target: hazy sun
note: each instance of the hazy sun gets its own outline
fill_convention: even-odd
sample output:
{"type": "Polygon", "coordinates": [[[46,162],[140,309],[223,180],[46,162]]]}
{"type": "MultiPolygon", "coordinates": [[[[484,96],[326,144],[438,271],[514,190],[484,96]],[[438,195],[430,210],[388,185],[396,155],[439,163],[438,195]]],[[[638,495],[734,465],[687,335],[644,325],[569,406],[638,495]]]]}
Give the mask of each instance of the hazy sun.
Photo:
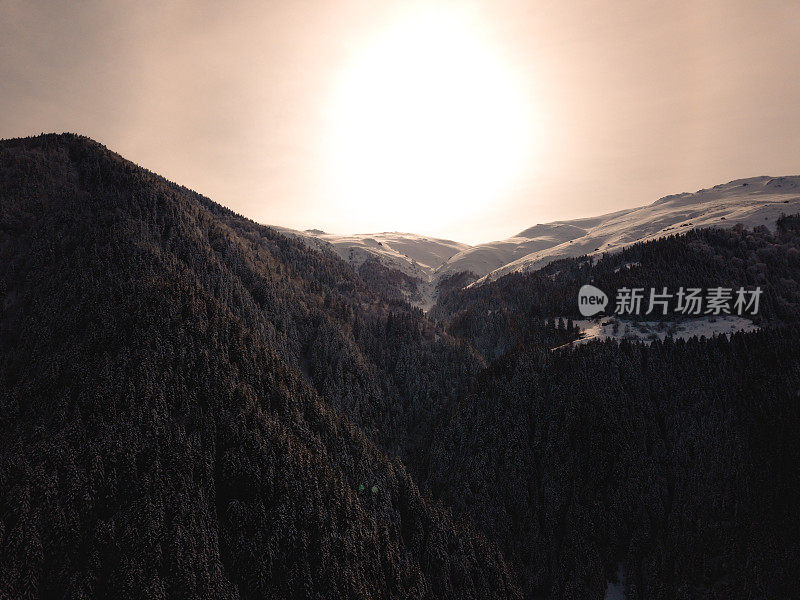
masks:
{"type": "Polygon", "coordinates": [[[515,182],[529,156],[530,136],[529,108],[514,85],[510,73],[468,22],[451,15],[433,13],[409,17],[375,39],[344,75],[334,100],[329,164],[339,205],[364,224],[375,219],[388,228],[419,228],[439,226],[450,217],[472,213],[502,196],[515,182]]]}

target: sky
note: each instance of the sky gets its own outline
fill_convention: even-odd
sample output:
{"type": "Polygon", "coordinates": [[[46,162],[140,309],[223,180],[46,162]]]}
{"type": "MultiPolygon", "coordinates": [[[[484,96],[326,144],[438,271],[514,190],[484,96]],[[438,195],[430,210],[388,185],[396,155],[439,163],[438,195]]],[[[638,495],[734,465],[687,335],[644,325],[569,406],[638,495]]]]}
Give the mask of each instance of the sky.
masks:
{"type": "Polygon", "coordinates": [[[315,228],[335,233],[409,231],[473,244],[505,238],[537,223],[596,215],[653,202],[663,195],[695,190],[747,176],[800,174],[800,3],[795,0],[645,1],[553,1],[491,0],[383,2],[379,0],[193,2],[0,0],[0,139],[66,131],[88,135],[131,160],[259,222],[300,229],[315,228]]]}

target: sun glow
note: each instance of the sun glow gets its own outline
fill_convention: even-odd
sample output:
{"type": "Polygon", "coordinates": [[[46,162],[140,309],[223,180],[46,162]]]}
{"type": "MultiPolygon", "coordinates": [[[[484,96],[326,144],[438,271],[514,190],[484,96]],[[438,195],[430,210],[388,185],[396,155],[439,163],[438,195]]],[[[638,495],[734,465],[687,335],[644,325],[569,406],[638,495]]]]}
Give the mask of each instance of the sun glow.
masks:
{"type": "Polygon", "coordinates": [[[430,13],[407,18],[373,41],[346,72],[334,98],[328,163],[337,203],[358,225],[401,229],[441,227],[448,219],[470,215],[504,198],[530,159],[531,134],[530,111],[508,70],[467,21],[448,14],[430,13]]]}

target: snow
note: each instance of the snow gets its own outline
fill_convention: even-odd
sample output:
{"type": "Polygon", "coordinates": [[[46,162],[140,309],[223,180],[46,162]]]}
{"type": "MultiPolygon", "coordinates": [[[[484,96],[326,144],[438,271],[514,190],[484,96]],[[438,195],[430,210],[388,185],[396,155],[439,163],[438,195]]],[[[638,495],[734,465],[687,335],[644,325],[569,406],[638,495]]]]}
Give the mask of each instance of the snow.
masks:
{"type": "Polygon", "coordinates": [[[495,279],[510,272],[536,270],[557,259],[617,251],[633,243],[652,240],[702,227],[731,227],[739,223],[749,227],[764,225],[773,228],[781,213],[800,213],[800,176],[774,178],[765,176],[738,180],[693,193],[685,193],[665,197],[648,206],[625,210],[593,218],[536,225],[508,239],[467,248],[455,255],[436,271],[437,278],[460,271],[472,271],[481,278],[474,285],[495,279]]]}
{"type": "Polygon", "coordinates": [[[763,225],[773,228],[780,215],[800,212],[800,176],[773,177],[763,176],[737,180],[693,193],[683,193],[664,197],[652,204],[595,217],[534,225],[507,239],[473,246],[449,240],[408,233],[393,232],[347,235],[330,234],[319,230],[300,231],[277,227],[283,233],[300,238],[312,248],[330,248],[356,269],[367,260],[375,258],[388,268],[396,269],[416,279],[420,294],[412,302],[426,310],[436,301],[436,284],[444,278],[463,271],[473,271],[480,279],[471,285],[479,285],[511,272],[524,272],[536,270],[557,259],[614,252],[634,243],[652,240],[702,227],[731,227],[739,223],[749,227],[763,225]]]}
{"type": "Polygon", "coordinates": [[[619,563],[615,581],[609,581],[604,595],[604,600],[625,600],[625,594],[626,576],[623,564],[619,563]]]}
{"type": "Polygon", "coordinates": [[[688,339],[695,336],[729,335],[738,331],[751,332],[760,329],[749,320],[740,316],[724,315],[689,318],[679,321],[631,321],[612,316],[590,319],[572,321],[581,331],[581,338],[567,345],[580,345],[591,341],[611,339],[620,340],[625,339],[642,342],[648,344],[657,339],[663,341],[667,336],[676,339],[688,339]]]}
{"type": "Polygon", "coordinates": [[[629,262],[614,269],[614,272],[617,273],[621,271],[622,269],[626,269],[628,270],[634,267],[640,266],[642,264],[638,261],[634,261],[636,262],[629,262]]]}
{"type": "Polygon", "coordinates": [[[432,276],[435,269],[456,254],[470,247],[469,245],[448,240],[407,233],[392,232],[346,235],[329,234],[318,230],[299,231],[276,227],[281,232],[301,238],[312,246],[320,247],[327,245],[342,258],[356,268],[370,258],[376,258],[388,267],[397,269],[411,276],[432,276]]]}
{"type": "Polygon", "coordinates": [[[346,235],[329,234],[319,230],[300,231],[277,227],[280,232],[300,239],[313,248],[318,249],[328,247],[357,270],[366,260],[377,259],[386,267],[397,270],[418,280],[419,297],[412,302],[426,311],[435,303],[436,282],[435,270],[454,255],[470,247],[469,245],[449,240],[408,233],[392,232],[346,235]]]}

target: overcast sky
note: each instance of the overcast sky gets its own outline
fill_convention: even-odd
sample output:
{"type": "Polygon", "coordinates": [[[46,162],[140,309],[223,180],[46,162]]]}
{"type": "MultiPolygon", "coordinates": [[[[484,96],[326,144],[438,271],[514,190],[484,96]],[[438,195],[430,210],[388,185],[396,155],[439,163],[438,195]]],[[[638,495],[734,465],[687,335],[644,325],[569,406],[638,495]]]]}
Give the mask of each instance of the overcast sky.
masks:
{"type": "MultiPolygon", "coordinates": [[[[594,215],[651,202],[666,194],[695,190],[746,176],[800,174],[800,1],[589,1],[381,2],[377,0],[294,2],[38,2],[30,0],[0,0],[0,138],[66,131],[88,135],[130,159],[262,223],[346,233],[407,229],[472,243],[507,237],[535,223],[594,215]],[[399,19],[433,9],[480,24],[480,42],[504,70],[530,114],[532,151],[514,184],[470,211],[459,211],[458,198],[441,198],[445,210],[424,218],[415,204],[374,211],[342,204],[330,181],[331,102],[348,70],[399,19]]],[[[379,189],[373,202],[382,203],[379,189]]]]}

